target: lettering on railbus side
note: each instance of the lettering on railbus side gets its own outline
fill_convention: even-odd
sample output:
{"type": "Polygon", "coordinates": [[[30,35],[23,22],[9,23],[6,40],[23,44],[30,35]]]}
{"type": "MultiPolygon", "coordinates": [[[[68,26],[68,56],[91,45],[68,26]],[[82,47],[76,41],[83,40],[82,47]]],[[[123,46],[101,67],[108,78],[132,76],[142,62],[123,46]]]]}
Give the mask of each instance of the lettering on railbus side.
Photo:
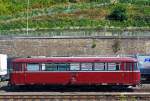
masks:
{"type": "Polygon", "coordinates": [[[150,62],[150,58],[146,58],[145,57],[144,62],[150,62]]]}

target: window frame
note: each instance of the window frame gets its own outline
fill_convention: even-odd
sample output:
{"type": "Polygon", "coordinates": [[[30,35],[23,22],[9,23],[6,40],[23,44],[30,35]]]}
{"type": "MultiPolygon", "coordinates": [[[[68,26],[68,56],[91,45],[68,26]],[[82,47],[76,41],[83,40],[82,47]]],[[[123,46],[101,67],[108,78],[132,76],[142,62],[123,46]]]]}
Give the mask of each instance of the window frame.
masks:
{"type": "Polygon", "coordinates": [[[41,68],[41,64],[39,63],[27,63],[26,66],[26,71],[30,72],[31,71],[32,72],[41,71],[40,66],[41,68]],[[28,64],[37,64],[38,66],[38,70],[28,70],[28,64]]]}
{"type": "Polygon", "coordinates": [[[105,67],[106,63],[105,62],[94,62],[93,70],[96,71],[105,71],[105,69],[106,65],[105,67]],[[98,64],[103,63],[104,64],[103,67],[104,65],[103,70],[95,70],[95,64],[97,63],[98,64]]]}
{"type": "Polygon", "coordinates": [[[71,62],[73,63],[70,63],[70,71],[81,71],[81,63],[75,62],[71,62]],[[79,64],[79,70],[71,70],[71,64],[75,64],[79,64]]]}
{"type": "Polygon", "coordinates": [[[45,63],[41,63],[41,71],[53,72],[58,71],[56,72],[66,71],[70,71],[70,63],[66,62],[68,63],[55,63],[51,62],[47,62],[45,63]],[[69,67],[67,68],[64,69],[66,70],[60,70],[61,67],[59,66],[62,65],[69,67]],[[43,71],[42,69],[42,65],[45,64],[45,69],[43,71]],[[47,67],[51,70],[46,69],[46,66],[48,63],[49,67],[47,67]],[[54,66],[55,66],[55,67],[54,68],[54,66]],[[54,69],[54,70],[53,71],[53,69],[54,69]]]}
{"type": "Polygon", "coordinates": [[[105,68],[106,71],[120,71],[121,70],[121,63],[120,62],[107,62],[107,69],[105,68]],[[110,68],[109,65],[110,63],[114,63],[115,64],[115,70],[108,69],[110,68]],[[119,68],[117,67],[117,64],[119,66],[119,68]],[[118,64],[119,64],[119,65],[118,64]]]}
{"type": "Polygon", "coordinates": [[[17,63],[13,63],[13,71],[25,71],[25,65],[26,67],[25,63],[19,63],[21,62],[17,63]]]}
{"type": "Polygon", "coordinates": [[[121,69],[121,63],[120,62],[116,62],[116,71],[120,71],[121,69]],[[119,66],[117,70],[117,64],[119,66]]]}
{"type": "Polygon", "coordinates": [[[93,71],[93,63],[91,62],[84,62],[80,63],[80,71],[93,71]],[[89,70],[90,69],[86,70],[82,70],[82,64],[91,64],[91,69],[89,70]]]}
{"type": "MultiPolygon", "coordinates": [[[[58,67],[57,63],[43,63],[41,64],[45,64],[45,70],[42,71],[58,71],[58,67]],[[52,66],[56,65],[56,68],[55,66],[56,70],[46,70],[46,64],[50,64],[52,66]]],[[[52,68],[54,68],[53,66],[52,68]]]]}
{"type": "Polygon", "coordinates": [[[132,68],[133,68],[133,71],[138,71],[139,70],[138,63],[136,62],[134,62],[134,64],[132,68]],[[135,69],[135,67],[136,67],[136,68],[135,69]]]}
{"type": "Polygon", "coordinates": [[[107,71],[116,71],[116,64],[115,62],[111,62],[107,63],[107,71]],[[115,65],[108,66],[110,65],[108,64],[115,64],[115,65]],[[111,70],[111,68],[112,68],[112,69],[111,70]],[[114,68],[115,68],[115,69],[114,70],[114,68]]]}
{"type": "Polygon", "coordinates": [[[57,65],[57,71],[64,71],[70,71],[70,63],[56,63],[57,65]],[[66,67],[66,70],[59,70],[60,67],[58,66],[60,65],[64,64],[63,65],[65,64],[67,66],[68,64],[68,70],[67,69],[66,67]]]}
{"type": "Polygon", "coordinates": [[[125,71],[133,71],[134,70],[134,65],[133,62],[127,62],[125,63],[126,65],[125,65],[125,71]],[[129,65],[130,67],[127,68],[128,64],[131,64],[129,65]],[[132,67],[131,67],[132,66],[132,67]]]}

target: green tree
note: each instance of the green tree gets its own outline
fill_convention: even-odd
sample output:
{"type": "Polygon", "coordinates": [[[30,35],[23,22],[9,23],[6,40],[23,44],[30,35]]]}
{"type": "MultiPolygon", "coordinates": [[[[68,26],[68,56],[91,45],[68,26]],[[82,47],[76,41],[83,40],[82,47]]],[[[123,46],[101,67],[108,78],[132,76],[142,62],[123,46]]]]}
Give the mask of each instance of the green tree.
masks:
{"type": "Polygon", "coordinates": [[[110,14],[109,16],[108,14],[108,19],[110,20],[123,21],[128,19],[126,11],[126,8],[125,8],[121,6],[116,6],[110,14]]]}

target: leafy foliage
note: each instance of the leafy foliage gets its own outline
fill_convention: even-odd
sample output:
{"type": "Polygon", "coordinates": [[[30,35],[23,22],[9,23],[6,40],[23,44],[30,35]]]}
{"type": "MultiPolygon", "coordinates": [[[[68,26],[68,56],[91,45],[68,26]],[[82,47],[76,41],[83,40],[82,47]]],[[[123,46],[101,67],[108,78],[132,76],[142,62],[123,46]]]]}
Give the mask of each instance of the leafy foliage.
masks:
{"type": "Polygon", "coordinates": [[[128,16],[127,18],[126,9],[124,7],[120,6],[116,6],[109,16],[108,17],[109,21],[110,20],[122,21],[127,20],[128,16]]]}
{"type": "Polygon", "coordinates": [[[150,6],[150,0],[119,0],[120,3],[129,3],[139,5],[145,5],[150,6]]]}
{"type": "MultiPolygon", "coordinates": [[[[28,15],[29,19],[29,29],[40,29],[44,28],[51,29],[71,29],[76,28],[80,29],[85,28],[99,28],[97,29],[104,28],[109,28],[109,27],[113,28],[136,27],[150,27],[150,11],[149,0],[116,0],[120,2],[113,5],[111,4],[110,0],[30,0],[29,11],[28,15]],[[143,6],[139,6],[142,1],[141,5],[143,6]]],[[[26,29],[27,23],[27,0],[0,0],[0,31],[5,30],[18,30],[26,29]]],[[[92,47],[95,47],[94,43],[92,47]]]]}

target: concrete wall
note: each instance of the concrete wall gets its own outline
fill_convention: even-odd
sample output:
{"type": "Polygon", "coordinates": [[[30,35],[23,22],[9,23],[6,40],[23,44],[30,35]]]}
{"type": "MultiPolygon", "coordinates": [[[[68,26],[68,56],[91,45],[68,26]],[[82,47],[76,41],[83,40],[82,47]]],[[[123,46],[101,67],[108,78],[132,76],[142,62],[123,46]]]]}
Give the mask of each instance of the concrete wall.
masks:
{"type": "Polygon", "coordinates": [[[37,56],[69,56],[88,55],[105,55],[124,54],[133,54],[137,53],[144,54],[149,54],[150,52],[150,40],[148,39],[125,39],[119,39],[107,38],[89,39],[50,39],[46,38],[48,39],[0,39],[0,54],[8,54],[9,57],[18,57],[37,56]],[[119,42],[119,49],[115,54],[112,47],[113,47],[116,40],[119,42]],[[94,43],[94,48],[93,46],[94,43]]]}

